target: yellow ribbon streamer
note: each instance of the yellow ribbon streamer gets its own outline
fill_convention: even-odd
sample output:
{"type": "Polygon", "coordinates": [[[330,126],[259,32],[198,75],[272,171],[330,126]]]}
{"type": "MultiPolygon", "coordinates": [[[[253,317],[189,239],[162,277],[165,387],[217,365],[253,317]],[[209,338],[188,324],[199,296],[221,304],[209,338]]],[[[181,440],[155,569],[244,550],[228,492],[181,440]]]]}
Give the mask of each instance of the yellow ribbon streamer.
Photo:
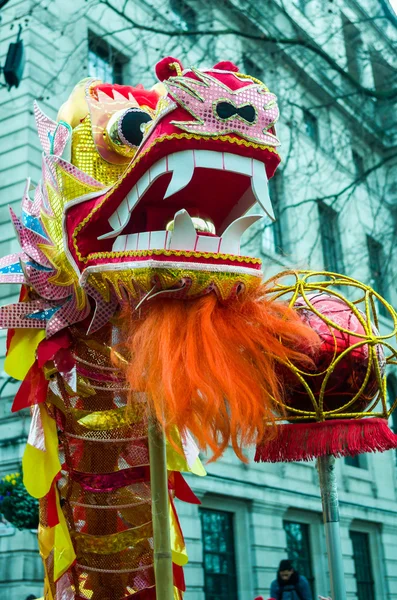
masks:
{"type": "Polygon", "coordinates": [[[18,380],[23,380],[34,362],[36,357],[37,346],[46,336],[44,329],[16,329],[11,341],[7,355],[4,362],[4,369],[8,375],[18,380]]]}
{"type": "Polygon", "coordinates": [[[184,452],[180,434],[176,427],[174,428],[170,435],[172,442],[167,438],[166,440],[167,468],[169,471],[190,472],[199,476],[205,476],[206,472],[199,458],[196,459],[195,463],[190,467],[188,463],[184,452]],[[176,445],[179,450],[174,447],[176,445]]]}
{"type": "Polygon", "coordinates": [[[40,450],[32,446],[28,443],[25,448],[24,456],[22,460],[24,484],[29,494],[36,498],[42,498],[49,492],[54,478],[61,469],[58,453],[58,438],[55,420],[50,417],[44,404],[39,405],[41,420],[44,432],[45,444],[45,451],[40,450]]]}
{"type": "Polygon", "coordinates": [[[187,553],[183,535],[177,519],[176,517],[175,510],[173,507],[171,502],[169,502],[170,534],[171,532],[171,543],[172,559],[175,564],[180,566],[184,566],[188,561],[188,555],[187,553]]]}
{"type": "MultiPolygon", "coordinates": [[[[58,491],[56,491],[56,499],[57,511],[59,522],[55,527],[46,527],[39,525],[38,535],[39,549],[45,566],[45,558],[46,560],[53,549],[54,551],[54,581],[56,581],[68,570],[75,560],[76,556],[63,512],[60,506],[58,491]]],[[[51,592],[49,591],[46,598],[52,599],[51,592]]],[[[50,590],[50,585],[47,589],[50,590]]]]}

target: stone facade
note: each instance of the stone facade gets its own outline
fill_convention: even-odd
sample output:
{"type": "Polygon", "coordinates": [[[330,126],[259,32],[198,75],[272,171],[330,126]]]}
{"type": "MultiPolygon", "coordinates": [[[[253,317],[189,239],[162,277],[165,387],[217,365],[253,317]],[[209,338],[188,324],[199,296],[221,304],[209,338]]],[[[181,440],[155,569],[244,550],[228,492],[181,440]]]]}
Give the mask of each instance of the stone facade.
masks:
{"type": "MultiPolygon", "coordinates": [[[[250,253],[262,256],[267,276],[288,266],[317,269],[336,264],[349,275],[381,287],[392,303],[397,304],[396,275],[391,258],[395,246],[397,191],[391,168],[396,162],[397,131],[394,102],[381,94],[393,88],[393,73],[390,66],[395,65],[396,28],[391,11],[388,18],[380,18],[380,4],[374,0],[332,2],[323,0],[272,0],[263,4],[248,1],[217,3],[184,0],[129,2],[11,0],[0,12],[0,64],[4,63],[7,46],[14,40],[20,24],[26,51],[25,77],[18,89],[0,89],[0,250],[2,256],[16,250],[15,236],[8,218],[8,204],[18,211],[25,180],[29,175],[35,184],[40,176],[40,154],[34,126],[32,104],[35,97],[52,118],[74,84],[97,69],[107,69],[124,82],[154,84],[151,67],[159,57],[169,54],[181,57],[185,64],[208,64],[224,58],[235,60],[242,69],[261,77],[279,97],[282,117],[278,129],[284,161],[271,189],[281,224],[247,232],[246,244],[250,253]],[[329,61],[302,45],[261,41],[264,32],[273,39],[305,39],[325,53],[329,61]],[[239,30],[243,35],[188,35],[198,29],[206,31],[239,30]],[[177,29],[186,35],[176,37],[162,34],[177,29]],[[369,89],[379,92],[373,98],[364,92],[369,89]],[[338,234],[341,240],[328,247],[338,234]]],[[[317,474],[314,464],[242,465],[229,450],[219,463],[209,465],[207,478],[189,478],[189,482],[202,501],[202,508],[230,518],[234,544],[234,558],[228,558],[234,587],[227,600],[251,600],[260,593],[266,598],[280,559],[286,557],[288,541],[285,522],[297,525],[306,545],[315,594],[329,594],[329,580],[317,474]]],[[[348,600],[397,600],[397,505],[396,456],[392,453],[363,457],[353,466],[339,459],[337,469],[341,506],[341,530],[348,600]],[[368,558],[372,596],[363,596],[359,589],[362,578],[353,555],[353,539],[365,541],[361,564],[368,558]],[[355,538],[352,531],[365,535],[355,538]]],[[[0,597],[5,600],[24,600],[29,593],[40,593],[41,570],[33,534],[0,527],[0,597]]],[[[206,558],[198,506],[178,505],[191,561],[186,569],[187,600],[216,600],[208,592],[211,575],[206,558]]],[[[0,475],[18,468],[26,439],[29,415],[8,413],[16,387],[3,373],[0,412],[0,475]]],[[[2,285],[0,299],[3,305],[15,299],[15,289],[2,285]]],[[[390,325],[381,317],[382,329],[390,325]]],[[[6,335],[0,331],[2,349],[6,335]]]]}

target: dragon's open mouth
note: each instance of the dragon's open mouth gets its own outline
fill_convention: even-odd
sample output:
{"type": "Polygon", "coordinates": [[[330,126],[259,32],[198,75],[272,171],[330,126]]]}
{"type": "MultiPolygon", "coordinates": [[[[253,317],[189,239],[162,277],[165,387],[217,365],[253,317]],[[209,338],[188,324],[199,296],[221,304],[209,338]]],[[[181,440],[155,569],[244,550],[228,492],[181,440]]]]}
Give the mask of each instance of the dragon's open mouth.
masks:
{"type": "Polygon", "coordinates": [[[113,240],[112,252],[132,252],[154,249],[240,254],[240,237],[250,225],[259,219],[260,215],[244,215],[257,201],[269,216],[274,217],[268,192],[268,183],[264,164],[256,159],[225,152],[198,149],[176,152],[160,159],[144,173],[108,219],[112,231],[100,236],[99,240],[113,240]],[[214,232],[199,225],[203,220],[214,224],[214,232]],[[165,228],[172,220],[173,230],[165,228]]]}

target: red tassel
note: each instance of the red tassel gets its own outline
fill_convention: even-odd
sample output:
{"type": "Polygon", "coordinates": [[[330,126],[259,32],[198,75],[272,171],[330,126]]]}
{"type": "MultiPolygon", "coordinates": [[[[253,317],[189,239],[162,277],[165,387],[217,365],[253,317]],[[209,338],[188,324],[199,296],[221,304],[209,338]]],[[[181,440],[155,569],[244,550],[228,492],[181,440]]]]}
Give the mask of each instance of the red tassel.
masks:
{"type": "Polygon", "coordinates": [[[308,423],[282,424],[277,427],[278,433],[276,438],[258,445],[256,451],[255,462],[278,462],[309,461],[320,456],[331,455],[336,457],[347,456],[354,456],[361,453],[377,451],[381,452],[392,449],[397,448],[397,435],[391,431],[385,419],[372,417],[358,420],[333,420],[322,422],[308,423]]]}

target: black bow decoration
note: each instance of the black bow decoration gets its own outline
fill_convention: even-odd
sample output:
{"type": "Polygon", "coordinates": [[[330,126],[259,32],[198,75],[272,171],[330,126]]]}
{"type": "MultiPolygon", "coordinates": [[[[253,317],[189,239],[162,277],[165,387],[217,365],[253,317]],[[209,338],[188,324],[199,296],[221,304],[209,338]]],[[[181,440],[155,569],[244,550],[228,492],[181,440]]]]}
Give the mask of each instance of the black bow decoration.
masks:
{"type": "Polygon", "coordinates": [[[240,107],[236,107],[235,105],[230,102],[226,101],[222,101],[217,104],[216,109],[216,113],[219,118],[226,120],[237,115],[248,123],[253,124],[256,120],[256,112],[254,106],[247,104],[240,107]]]}

